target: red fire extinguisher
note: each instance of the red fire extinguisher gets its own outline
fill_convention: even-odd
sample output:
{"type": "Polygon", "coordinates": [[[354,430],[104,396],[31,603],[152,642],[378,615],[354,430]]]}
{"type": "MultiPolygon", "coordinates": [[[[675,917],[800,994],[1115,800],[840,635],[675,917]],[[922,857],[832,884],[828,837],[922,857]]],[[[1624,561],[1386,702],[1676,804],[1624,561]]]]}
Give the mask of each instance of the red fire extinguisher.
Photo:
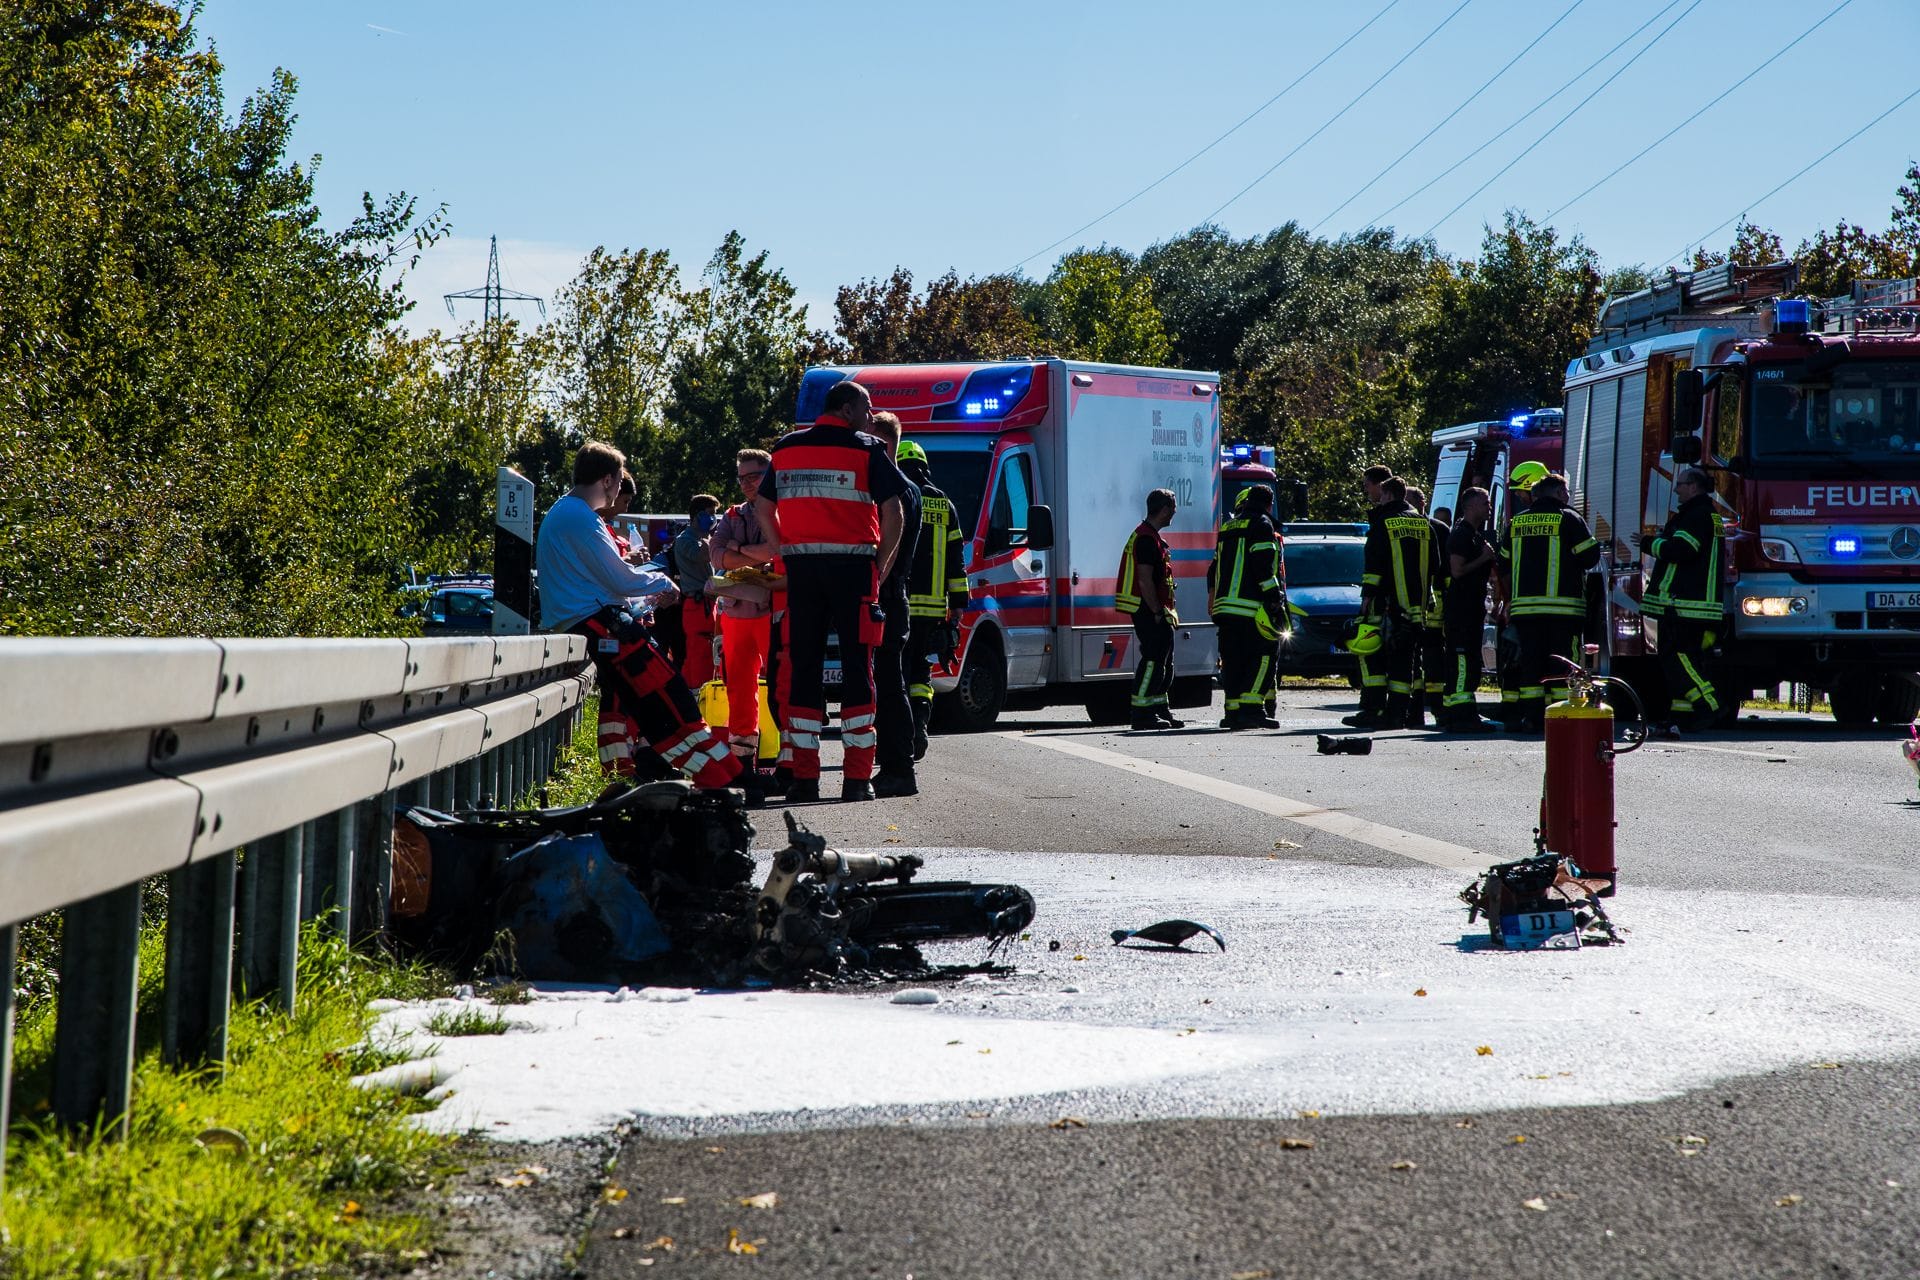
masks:
{"type": "MultiPolygon", "coordinates": [[[[1568,858],[1582,878],[1606,881],[1598,896],[1612,896],[1616,882],[1614,780],[1614,758],[1640,746],[1638,739],[1622,749],[1615,746],[1613,712],[1601,696],[1605,685],[1619,683],[1596,676],[1586,667],[1569,662],[1567,700],[1550,705],[1545,714],[1545,764],[1540,829],[1545,849],[1568,858]]],[[[1587,657],[1597,654],[1597,646],[1586,646],[1587,657]]]]}

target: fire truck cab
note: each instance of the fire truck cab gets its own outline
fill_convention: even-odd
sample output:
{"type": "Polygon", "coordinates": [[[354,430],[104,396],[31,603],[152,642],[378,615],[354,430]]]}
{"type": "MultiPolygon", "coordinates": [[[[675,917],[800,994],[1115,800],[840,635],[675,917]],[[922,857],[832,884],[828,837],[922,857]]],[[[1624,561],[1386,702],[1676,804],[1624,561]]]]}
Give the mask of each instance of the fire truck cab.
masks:
{"type": "Polygon", "coordinates": [[[1143,520],[1148,492],[1168,488],[1178,500],[1176,519],[1163,535],[1171,549],[1180,624],[1175,636],[1173,704],[1196,707],[1210,703],[1218,646],[1207,612],[1205,577],[1221,509],[1219,377],[1213,373],[1128,367],[1046,358],[1006,362],[811,368],[801,379],[795,422],[807,426],[820,414],[828,388],[850,377],[869,390],[875,407],[900,416],[905,436],[926,449],[933,481],[953,502],[962,533],[970,599],[960,623],[960,651],[953,667],[935,672],[936,709],[946,726],[966,730],[987,729],[1010,702],[1084,705],[1096,724],[1126,720],[1136,656],[1130,616],[1115,609],[1115,580],[1126,539],[1143,520]]]}

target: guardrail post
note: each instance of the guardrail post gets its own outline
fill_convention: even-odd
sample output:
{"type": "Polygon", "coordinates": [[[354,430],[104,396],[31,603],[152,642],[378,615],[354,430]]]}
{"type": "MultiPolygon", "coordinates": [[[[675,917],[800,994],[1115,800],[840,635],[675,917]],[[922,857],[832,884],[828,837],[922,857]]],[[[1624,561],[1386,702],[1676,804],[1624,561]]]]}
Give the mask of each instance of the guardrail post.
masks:
{"type": "Polygon", "coordinates": [[[522,739],[516,738],[504,745],[502,768],[505,797],[504,808],[512,809],[516,806],[524,788],[524,778],[521,754],[522,739]]]}
{"type": "Polygon", "coordinates": [[[455,765],[455,806],[464,809],[474,809],[479,807],[482,787],[482,760],[477,758],[455,765]]]}
{"type": "Polygon", "coordinates": [[[15,975],[17,956],[17,925],[0,926],[0,1204],[4,1198],[6,1141],[10,1123],[10,1098],[12,1067],[13,1015],[15,975]]]}
{"type": "Polygon", "coordinates": [[[229,852],[198,861],[169,873],[162,1025],[163,1058],[171,1065],[184,1066],[225,1062],[234,951],[236,858],[229,852]]]}
{"type": "Polygon", "coordinates": [[[52,1110],[56,1120],[71,1128],[91,1128],[103,1119],[114,1138],[126,1138],[133,1066],[139,935],[141,922],[141,887],[137,882],[67,907],[63,930],[53,1061],[52,1110]]]}
{"type": "Polygon", "coordinates": [[[389,791],[357,807],[360,826],[351,897],[350,938],[356,946],[383,935],[391,890],[393,835],[395,808],[395,795],[389,791]]]}
{"type": "Polygon", "coordinates": [[[355,805],[322,817],[311,824],[311,843],[305,860],[306,886],[303,895],[307,901],[306,918],[319,920],[322,931],[335,936],[346,936],[353,895],[354,853],[358,836],[359,806],[355,805]]]}
{"type": "Polygon", "coordinates": [[[315,918],[320,908],[315,892],[319,822],[315,820],[300,825],[301,855],[300,861],[301,879],[297,912],[298,920],[303,924],[315,918]]]}
{"type": "Polygon", "coordinates": [[[454,770],[450,767],[442,769],[430,776],[430,806],[441,811],[451,811],[456,805],[454,775],[454,770]]]}
{"type": "Polygon", "coordinates": [[[303,828],[297,827],[264,839],[249,849],[243,869],[252,930],[242,938],[239,976],[242,994],[248,999],[276,995],[279,1006],[290,1013],[294,1008],[303,862],[303,828]]]}

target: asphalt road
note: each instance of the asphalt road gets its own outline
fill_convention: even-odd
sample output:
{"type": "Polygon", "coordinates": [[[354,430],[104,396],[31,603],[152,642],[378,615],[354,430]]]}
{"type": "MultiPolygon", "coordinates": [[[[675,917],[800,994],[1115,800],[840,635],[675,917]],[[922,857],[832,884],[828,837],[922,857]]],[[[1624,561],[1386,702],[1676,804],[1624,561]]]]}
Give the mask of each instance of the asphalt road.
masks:
{"type": "Polygon", "coordinates": [[[1343,693],[1287,690],[1278,731],[1129,733],[1094,730],[1069,713],[1010,715],[999,734],[937,738],[916,798],[852,806],[823,802],[796,811],[838,847],[925,849],[929,875],[1016,879],[1034,888],[1041,914],[1006,978],[946,991],[938,1008],[904,1009],[873,993],[793,997],[844,1020],[799,1052],[752,1028],[797,1027],[791,1007],[696,1002],[675,1014],[713,1027],[693,1062],[658,1056],[637,1070],[636,1122],[611,1175],[629,1194],[597,1212],[580,1266],[591,1277],[737,1272],[801,1276],[1452,1276],[1589,1271],[1627,1277],[1920,1275],[1919,981],[1914,977],[1916,784],[1892,731],[1849,733],[1805,716],[1763,715],[1733,731],[1646,747],[1618,761],[1621,948],[1523,956],[1490,951],[1450,896],[1475,867],[1529,853],[1540,787],[1541,746],[1511,739],[1377,734],[1371,756],[1318,756],[1313,745],[1353,704],[1343,693]],[[1110,926],[1193,914],[1227,930],[1231,949],[1171,956],[1106,946],[1110,926]],[[747,1104],[720,1114],[696,1101],[743,1073],[747,1104]],[[804,1086],[823,1074],[860,1086],[825,1095],[804,1086]],[[739,1203],[772,1190],[773,1209],[739,1203]]]}

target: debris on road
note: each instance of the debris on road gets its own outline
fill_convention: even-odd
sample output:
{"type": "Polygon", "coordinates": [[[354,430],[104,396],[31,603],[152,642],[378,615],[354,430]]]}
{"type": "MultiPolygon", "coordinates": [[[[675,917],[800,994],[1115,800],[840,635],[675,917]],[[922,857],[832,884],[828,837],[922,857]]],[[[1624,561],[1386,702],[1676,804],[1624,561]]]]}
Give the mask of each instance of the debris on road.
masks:
{"type": "Polygon", "coordinates": [[[1317,736],[1317,753],[1324,755],[1370,755],[1373,743],[1372,738],[1352,735],[1337,736],[1322,734],[1317,736]]]}
{"type": "Polygon", "coordinates": [[[1623,941],[1596,895],[1608,884],[1604,881],[1581,879],[1562,855],[1544,852],[1526,859],[1492,866],[1458,895],[1469,908],[1469,924],[1484,916],[1495,946],[1513,950],[1564,949],[1623,941]]]}
{"type": "Polygon", "coordinates": [[[1156,923],[1137,930],[1116,929],[1111,932],[1114,945],[1133,939],[1157,943],[1170,948],[1182,949],[1185,942],[1203,933],[1211,937],[1222,952],[1227,948],[1224,938],[1217,928],[1185,919],[1173,919],[1156,923]]]}
{"type": "Polygon", "coordinates": [[[763,885],[756,888],[751,844],[755,833],[738,793],[696,791],[680,780],[611,788],[592,804],[563,809],[450,813],[415,806],[396,819],[392,933],[404,948],[467,972],[487,970],[531,979],[689,986],[792,985],[834,980],[922,979],[942,974],[924,963],[917,947],[926,942],[983,938],[995,947],[1028,927],[1036,911],[1030,893],[1018,886],[915,880],[924,862],[917,854],[841,853],[787,816],[788,837],[763,885]]]}

